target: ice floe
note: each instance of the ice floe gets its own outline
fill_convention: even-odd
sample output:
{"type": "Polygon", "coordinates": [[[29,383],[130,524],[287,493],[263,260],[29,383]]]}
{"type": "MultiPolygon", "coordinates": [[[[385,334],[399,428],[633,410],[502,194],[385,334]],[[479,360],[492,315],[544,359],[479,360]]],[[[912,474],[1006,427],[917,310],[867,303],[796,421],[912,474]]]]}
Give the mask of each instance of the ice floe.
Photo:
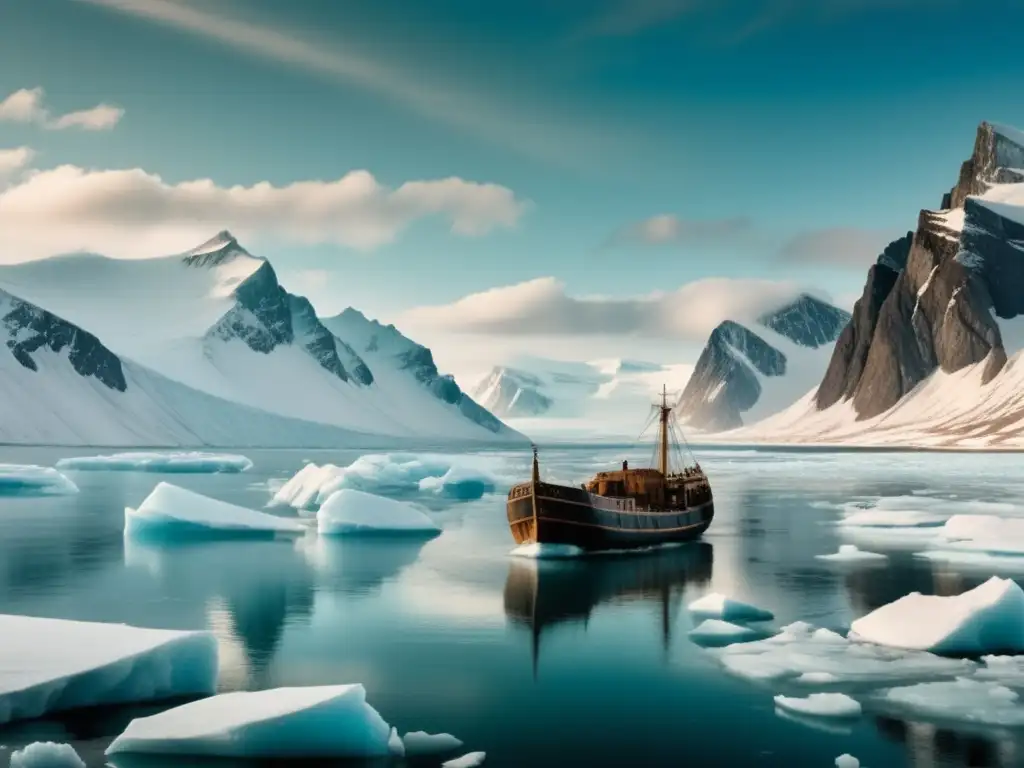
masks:
{"type": "Polygon", "coordinates": [[[441,532],[441,528],[416,505],[348,488],[333,492],[322,505],[317,514],[318,531],[322,535],[346,535],[376,533],[434,536],[441,532]]]}
{"type": "Polygon", "coordinates": [[[749,627],[742,626],[718,619],[707,619],[689,632],[689,637],[696,642],[703,644],[732,643],[754,638],[763,634],[749,627]]]}
{"type": "Polygon", "coordinates": [[[68,495],[78,493],[79,489],[69,478],[52,468],[32,465],[0,464],[0,496],[39,496],[68,495]]]}
{"type": "Polygon", "coordinates": [[[730,622],[766,621],[774,619],[773,613],[749,604],[734,600],[718,593],[710,593],[690,603],[688,609],[696,615],[712,617],[730,622]]]}
{"type": "Polygon", "coordinates": [[[979,654],[1000,651],[1024,650],[1024,591],[1012,580],[994,577],[976,588],[955,596],[939,596],[911,593],[856,620],[851,625],[850,638],[898,648],[953,654],[979,654]]]}
{"type": "Polygon", "coordinates": [[[86,764],[71,745],[65,743],[45,742],[35,742],[13,752],[10,759],[10,768],[86,768],[86,764]]]}
{"type": "Polygon", "coordinates": [[[867,561],[878,562],[883,561],[888,559],[886,555],[867,551],[861,550],[855,545],[849,544],[840,545],[836,553],[814,556],[818,559],[837,562],[863,562],[867,561]]]}
{"type": "Polygon", "coordinates": [[[347,466],[307,464],[277,490],[270,504],[290,506],[299,509],[313,509],[324,503],[331,494],[343,488],[388,495],[406,495],[427,494],[462,500],[478,499],[498,486],[500,481],[487,467],[495,462],[485,457],[395,454],[366,454],[347,466]]]}
{"type": "Polygon", "coordinates": [[[431,755],[454,751],[463,746],[463,741],[447,733],[431,734],[421,731],[415,731],[406,734],[402,739],[406,755],[411,756],[431,755]]]}
{"type": "Polygon", "coordinates": [[[838,522],[841,527],[854,528],[938,528],[944,524],[948,516],[925,511],[909,510],[877,509],[859,509],[855,511],[851,511],[838,522]]]}
{"type": "Polygon", "coordinates": [[[773,698],[777,707],[805,716],[846,718],[859,716],[862,712],[862,706],[858,701],[842,693],[814,693],[802,698],[778,695],[773,698]]]}
{"type": "Polygon", "coordinates": [[[835,768],[860,768],[860,760],[854,756],[847,753],[845,753],[835,758],[835,768]]]}
{"type": "Polygon", "coordinates": [[[253,461],[242,455],[186,451],[184,452],[130,452],[107,455],[65,458],[58,461],[56,466],[61,469],[81,471],[120,471],[178,473],[233,473],[244,472],[253,466],[253,461]]]}
{"type": "Polygon", "coordinates": [[[477,768],[485,763],[486,752],[479,751],[469,753],[460,757],[442,763],[442,768],[477,768]]]}
{"type": "Polygon", "coordinates": [[[952,681],[932,682],[890,689],[882,694],[882,702],[886,705],[911,712],[915,715],[941,720],[952,720],[990,726],[1013,727],[1024,727],[1024,708],[1019,701],[1019,695],[1007,687],[992,681],[980,681],[964,678],[952,681]]]}
{"type": "Polygon", "coordinates": [[[51,712],[89,706],[147,701],[177,696],[214,693],[218,670],[218,648],[214,635],[208,632],[187,632],[139,628],[123,625],[6,615],[0,615],[0,722],[38,717],[51,712]]]}
{"type": "Polygon", "coordinates": [[[138,508],[125,508],[125,535],[152,538],[184,538],[196,536],[271,536],[281,534],[302,534],[307,529],[298,522],[274,515],[252,510],[210,498],[165,482],[159,482],[138,508]]]}
{"type": "Polygon", "coordinates": [[[366,700],[364,687],[360,684],[269,689],[256,692],[225,693],[170,709],[149,717],[135,719],[107,748],[106,754],[143,753],[246,758],[344,757],[353,758],[383,757],[389,755],[390,726],[366,700]]]}
{"type": "Polygon", "coordinates": [[[509,552],[510,556],[535,559],[563,559],[583,556],[586,551],[573,545],[533,543],[518,546],[509,552]]]}

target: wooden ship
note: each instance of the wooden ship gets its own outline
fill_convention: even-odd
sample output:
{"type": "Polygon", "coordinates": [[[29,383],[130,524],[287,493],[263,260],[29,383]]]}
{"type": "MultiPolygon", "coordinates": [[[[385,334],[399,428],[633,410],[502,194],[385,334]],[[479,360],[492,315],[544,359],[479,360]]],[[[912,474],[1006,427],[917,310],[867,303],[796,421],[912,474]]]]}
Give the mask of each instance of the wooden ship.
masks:
{"type": "Polygon", "coordinates": [[[541,481],[537,448],[533,447],[532,479],[511,488],[507,501],[507,515],[512,535],[517,544],[566,545],[589,551],[642,548],[697,539],[710,525],[714,515],[713,497],[708,479],[698,463],[686,465],[675,437],[677,426],[663,387],[661,403],[656,405],[659,425],[656,468],[630,468],[625,460],[621,470],[597,473],[589,482],[575,488],[541,481]],[[670,448],[674,448],[680,459],[678,471],[672,471],[670,448]]]}

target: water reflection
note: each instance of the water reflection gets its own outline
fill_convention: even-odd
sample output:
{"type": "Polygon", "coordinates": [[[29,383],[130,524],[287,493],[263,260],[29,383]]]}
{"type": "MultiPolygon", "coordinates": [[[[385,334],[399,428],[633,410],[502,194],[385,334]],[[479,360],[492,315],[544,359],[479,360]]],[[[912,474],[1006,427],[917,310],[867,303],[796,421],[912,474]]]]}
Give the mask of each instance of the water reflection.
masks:
{"type": "Polygon", "coordinates": [[[876,728],[885,738],[905,746],[908,753],[909,764],[917,768],[945,768],[953,766],[970,766],[974,768],[1008,768],[1020,766],[1024,740],[1021,733],[1008,729],[979,728],[974,730],[960,723],[956,728],[939,726],[933,723],[907,720],[886,716],[879,716],[874,719],[876,728]]]}
{"type": "Polygon", "coordinates": [[[330,591],[361,596],[369,596],[377,593],[385,582],[395,579],[403,570],[415,563],[426,543],[425,539],[403,537],[394,539],[367,537],[348,539],[341,537],[319,537],[302,542],[303,553],[307,561],[318,573],[321,585],[330,591]]]}
{"type": "Polygon", "coordinates": [[[665,649],[669,647],[673,604],[686,585],[708,585],[713,571],[713,546],[705,542],[696,542],[685,546],[634,556],[619,556],[553,561],[516,559],[510,564],[504,591],[504,612],[512,623],[529,627],[532,639],[533,672],[536,677],[541,635],[544,629],[561,623],[587,622],[592,611],[602,603],[628,601],[657,601],[661,608],[661,628],[665,649]]]}

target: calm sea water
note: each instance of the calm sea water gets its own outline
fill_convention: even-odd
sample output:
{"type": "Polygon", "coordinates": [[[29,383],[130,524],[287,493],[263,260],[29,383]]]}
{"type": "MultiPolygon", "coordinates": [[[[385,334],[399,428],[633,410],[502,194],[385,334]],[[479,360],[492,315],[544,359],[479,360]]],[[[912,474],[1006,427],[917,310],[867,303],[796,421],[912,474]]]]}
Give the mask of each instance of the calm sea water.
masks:
{"type": "MultiPolygon", "coordinates": [[[[0,612],[183,629],[213,629],[221,643],[221,690],[357,682],[365,684],[370,702],[401,731],[449,732],[464,740],[466,749],[487,751],[487,766],[831,766],[836,756],[849,751],[866,766],[1016,766],[1024,749],[1020,735],[866,715],[845,734],[825,731],[776,716],[771,690],[728,675],[686,635],[694,625],[685,604],[708,591],[718,591],[774,610],[778,626],[799,619],[844,632],[853,618],[911,591],[950,594],[977,585],[992,573],[963,573],[893,550],[887,565],[836,566],[813,556],[837,550],[836,511],[825,506],[866,497],[929,493],[964,499],[1021,499],[1024,476],[1018,456],[807,452],[783,453],[718,449],[698,452],[713,484],[718,515],[704,542],[674,550],[577,562],[537,563],[507,557],[512,546],[501,492],[475,501],[431,504],[445,532],[427,543],[369,540],[231,541],[160,546],[127,542],[122,537],[123,507],[137,505],[161,478],[233,503],[260,508],[270,499],[269,484],[290,477],[306,460],[347,464],[360,452],[250,452],[256,467],[242,475],[165,475],[114,472],[69,473],[82,491],[66,498],[0,498],[0,612]]],[[[103,749],[131,718],[161,707],[129,707],[86,711],[0,728],[6,751],[39,738],[72,742],[89,765],[104,765],[103,749]]],[[[639,466],[649,454],[603,446],[541,449],[544,475],[574,483],[629,458],[639,466]]],[[[0,461],[50,465],[63,456],[91,453],[64,449],[2,449],[0,461]]],[[[528,476],[527,454],[489,454],[484,460],[509,480],[528,476]]],[[[130,765],[163,766],[168,762],[140,759],[130,765]]]]}

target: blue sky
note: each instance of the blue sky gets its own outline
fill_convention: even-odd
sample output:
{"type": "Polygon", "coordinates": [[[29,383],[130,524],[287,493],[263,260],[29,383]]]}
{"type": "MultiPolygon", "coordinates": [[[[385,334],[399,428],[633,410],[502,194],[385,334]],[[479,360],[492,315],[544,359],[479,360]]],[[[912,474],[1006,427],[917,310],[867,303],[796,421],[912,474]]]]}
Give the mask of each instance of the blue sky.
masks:
{"type": "MultiPolygon", "coordinates": [[[[217,232],[212,220],[173,225],[149,220],[185,205],[179,183],[208,178],[218,188],[336,179],[365,169],[384,187],[450,178],[494,186],[422,189],[382,204],[386,191],[298,235],[287,210],[240,220],[245,246],[271,259],[289,287],[308,294],[325,313],[351,304],[385,320],[427,318],[413,308],[452,303],[470,294],[541,278],[543,298],[594,296],[624,300],[710,278],[745,279],[713,285],[737,297],[762,294],[761,280],[811,287],[848,304],[862,286],[866,265],[889,238],[914,227],[918,209],[936,206],[970,150],[978,121],[991,120],[1024,126],[1024,61],[1018,45],[1024,6],[1009,0],[990,0],[983,13],[975,3],[950,0],[631,0],[364,2],[242,0],[9,0],[0,7],[0,96],[40,86],[46,117],[0,121],[0,148],[31,147],[33,169],[70,164],[84,173],[138,168],[163,185],[150,206],[118,207],[114,222],[87,218],[109,216],[116,196],[71,178],[68,188],[107,196],[93,207],[55,218],[79,229],[51,240],[49,225],[14,241],[0,234],[0,259],[11,261],[66,247],[87,230],[82,247],[138,258],[188,248],[199,232],[217,232]],[[103,104],[124,110],[115,126],[57,129],[59,116],[103,104]],[[355,237],[346,230],[368,215],[378,228],[355,237]],[[473,223],[453,233],[453,220],[473,223]]],[[[679,340],[699,349],[699,331],[679,340]]],[[[225,203],[225,219],[239,213],[236,203],[225,203]]],[[[527,312],[537,298],[516,294],[527,312]]],[[[265,205],[299,206],[288,198],[265,205]]]]}

